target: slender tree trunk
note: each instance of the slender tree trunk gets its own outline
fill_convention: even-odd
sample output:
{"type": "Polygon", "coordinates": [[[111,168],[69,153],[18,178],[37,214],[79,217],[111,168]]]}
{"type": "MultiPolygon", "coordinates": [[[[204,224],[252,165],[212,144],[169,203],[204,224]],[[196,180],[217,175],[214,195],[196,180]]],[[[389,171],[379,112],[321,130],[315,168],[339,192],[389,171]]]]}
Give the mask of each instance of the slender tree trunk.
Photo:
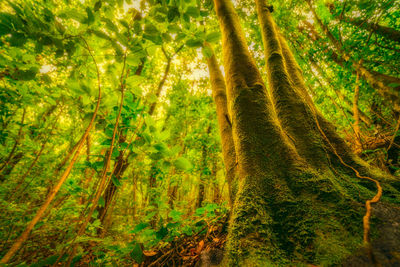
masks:
{"type": "Polygon", "coordinates": [[[353,18],[345,16],[341,16],[340,19],[341,20],[366,30],[370,32],[373,32],[387,39],[400,43],[400,31],[397,30],[386,26],[383,26],[377,23],[369,22],[368,21],[357,18],[353,18]]]}
{"type": "Polygon", "coordinates": [[[11,159],[7,165],[2,171],[0,174],[0,180],[1,182],[5,181],[6,177],[8,177],[12,172],[16,166],[21,160],[23,157],[24,153],[20,152],[16,154],[11,158],[11,159]]]}
{"type": "MultiPolygon", "coordinates": [[[[208,171],[209,173],[208,160],[209,162],[207,144],[203,142],[202,147],[202,167],[200,175],[198,190],[197,201],[196,199],[195,209],[199,208],[202,206],[205,196],[205,186],[208,179],[206,178],[209,176],[208,171]]],[[[211,130],[211,126],[208,126],[206,133],[207,137],[209,135],[211,130]]]]}
{"type": "Polygon", "coordinates": [[[217,179],[217,169],[218,171],[217,161],[215,158],[213,161],[213,164],[211,172],[211,177],[213,177],[214,178],[212,183],[213,185],[213,202],[219,204],[221,201],[221,193],[220,186],[217,179]]]}
{"type": "MultiPolygon", "coordinates": [[[[222,150],[226,174],[226,179],[228,183],[229,199],[230,208],[231,206],[232,208],[237,189],[236,158],[236,154],[233,140],[232,131],[231,117],[228,110],[225,81],[222,74],[215,56],[213,52],[211,57],[207,59],[211,85],[214,101],[216,106],[216,110],[220,135],[221,136],[222,150]]],[[[211,45],[205,44],[207,46],[211,49],[211,45]]]]}
{"type": "MultiPolygon", "coordinates": [[[[84,171],[84,179],[82,182],[82,187],[84,190],[88,190],[89,186],[95,172],[92,168],[88,167],[86,167],[84,171]]],[[[86,162],[89,163],[90,163],[91,143],[91,141],[90,134],[89,134],[86,139],[86,162]]],[[[81,205],[85,203],[86,198],[85,196],[85,192],[82,192],[82,195],[79,202],[81,205]]]]}
{"type": "Polygon", "coordinates": [[[356,141],[356,148],[355,152],[358,154],[360,154],[361,153],[363,149],[362,144],[360,126],[360,118],[358,110],[359,110],[358,106],[359,94],[359,75],[357,74],[355,89],[354,93],[353,104],[353,111],[354,123],[353,125],[355,133],[356,141]]]}
{"type": "MultiPolygon", "coordinates": [[[[106,216],[109,211],[109,208],[114,198],[115,193],[118,189],[113,180],[111,180],[108,184],[105,190],[103,195],[104,201],[105,203],[103,207],[98,206],[100,207],[97,208],[98,212],[98,217],[102,223],[102,225],[105,221],[106,216]]],[[[123,151],[119,151],[119,155],[115,164],[112,176],[113,176],[115,180],[120,181],[120,180],[125,172],[129,165],[122,152],[123,151]]],[[[121,144],[125,142],[125,138],[121,130],[120,132],[119,138],[119,143],[121,144]]]]}
{"type": "MultiPolygon", "coordinates": [[[[26,110],[24,107],[22,116],[21,118],[20,127],[14,144],[12,149],[3,165],[0,168],[0,174],[6,166],[10,163],[13,157],[17,147],[19,144],[22,137],[22,131],[25,117],[26,111],[26,110]]],[[[1,182],[4,180],[0,179],[1,182]]],[[[4,177],[3,175],[2,177],[4,177]]]]}
{"type": "MultiPolygon", "coordinates": [[[[114,196],[117,190],[117,187],[112,180],[108,184],[104,192],[103,196],[105,203],[104,207],[97,207],[98,213],[98,217],[104,226],[105,219],[110,206],[114,198],[114,196]]],[[[122,177],[125,172],[125,170],[129,167],[130,163],[128,161],[128,157],[124,158],[123,150],[120,149],[118,158],[115,164],[114,170],[112,175],[115,175],[115,179],[119,181],[122,177]]],[[[136,70],[135,75],[141,76],[144,66],[145,62],[143,60],[136,70]]],[[[126,142],[126,137],[124,134],[123,130],[119,130],[119,144],[126,142]]],[[[101,228],[99,232],[102,232],[101,228]]],[[[166,81],[164,80],[163,84],[166,81]]],[[[169,71],[169,65],[168,68],[169,71]]],[[[154,113],[154,107],[153,110],[154,113]]]]}

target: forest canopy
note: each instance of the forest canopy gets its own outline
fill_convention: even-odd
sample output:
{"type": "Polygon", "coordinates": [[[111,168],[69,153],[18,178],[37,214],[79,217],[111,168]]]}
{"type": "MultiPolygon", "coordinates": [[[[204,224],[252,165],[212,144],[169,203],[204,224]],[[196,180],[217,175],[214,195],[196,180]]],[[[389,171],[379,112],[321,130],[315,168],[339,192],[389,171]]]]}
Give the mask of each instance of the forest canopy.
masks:
{"type": "Polygon", "coordinates": [[[0,208],[0,266],[331,266],[394,266],[400,263],[400,161],[400,2],[391,0],[242,0],[6,0],[0,2],[0,208]]]}

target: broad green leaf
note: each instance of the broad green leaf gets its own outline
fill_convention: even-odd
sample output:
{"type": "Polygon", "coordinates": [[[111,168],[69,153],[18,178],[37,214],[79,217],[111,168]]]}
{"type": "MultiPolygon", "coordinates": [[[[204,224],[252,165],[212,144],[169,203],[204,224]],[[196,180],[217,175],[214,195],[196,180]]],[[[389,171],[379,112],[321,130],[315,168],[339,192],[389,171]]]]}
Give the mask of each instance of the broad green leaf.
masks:
{"type": "Polygon", "coordinates": [[[144,256],[142,249],[139,243],[136,243],[133,248],[130,254],[133,260],[134,259],[136,263],[141,264],[143,262],[144,256]]]}
{"type": "Polygon", "coordinates": [[[190,40],[186,41],[186,45],[189,47],[201,47],[203,43],[202,40],[196,39],[188,39],[190,40]]]}
{"type": "Polygon", "coordinates": [[[159,33],[158,29],[152,24],[148,23],[149,24],[146,24],[144,28],[144,32],[148,35],[153,36],[160,34],[159,33]]]}
{"type": "Polygon", "coordinates": [[[168,18],[168,22],[172,22],[175,18],[175,17],[179,17],[180,13],[179,14],[179,9],[176,7],[174,6],[169,8],[167,18],[168,18]]]}
{"type": "Polygon", "coordinates": [[[200,16],[200,12],[198,8],[193,6],[189,6],[186,11],[186,14],[192,17],[196,18],[200,16]]]}
{"type": "Polygon", "coordinates": [[[181,158],[176,159],[173,163],[176,168],[180,170],[186,171],[191,169],[193,167],[190,161],[183,157],[179,157],[181,158]]]}
{"type": "Polygon", "coordinates": [[[94,10],[95,12],[99,11],[102,5],[102,1],[100,0],[96,2],[94,6],[94,10]]]}
{"type": "Polygon", "coordinates": [[[146,80],[145,79],[145,78],[141,76],[137,75],[133,75],[129,76],[126,80],[127,85],[131,87],[134,87],[139,85],[146,80]]]}
{"type": "Polygon", "coordinates": [[[218,32],[213,32],[206,35],[206,41],[210,43],[215,43],[219,41],[221,37],[221,34],[218,32]]]}
{"type": "Polygon", "coordinates": [[[211,48],[207,46],[204,46],[202,50],[202,52],[205,58],[210,58],[213,54],[213,52],[211,48]]]}
{"type": "Polygon", "coordinates": [[[128,233],[130,233],[134,234],[138,233],[142,230],[150,226],[150,224],[148,223],[142,222],[135,226],[135,228],[128,233]]]}
{"type": "Polygon", "coordinates": [[[126,58],[127,63],[132,66],[138,66],[141,62],[141,58],[136,55],[137,54],[129,54],[126,58]]]}
{"type": "Polygon", "coordinates": [[[91,9],[92,8],[86,7],[87,19],[87,24],[89,25],[93,24],[93,23],[95,20],[94,14],[93,13],[91,9]]]}

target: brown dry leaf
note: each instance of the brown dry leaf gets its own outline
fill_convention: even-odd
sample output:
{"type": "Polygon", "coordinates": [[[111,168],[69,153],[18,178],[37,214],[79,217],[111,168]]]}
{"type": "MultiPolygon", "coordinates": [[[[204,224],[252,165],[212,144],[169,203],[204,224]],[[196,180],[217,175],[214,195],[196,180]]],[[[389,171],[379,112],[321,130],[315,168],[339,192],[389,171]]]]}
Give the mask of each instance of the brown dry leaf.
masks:
{"type": "Polygon", "coordinates": [[[198,245],[196,250],[196,254],[200,254],[204,247],[204,240],[201,240],[198,245]]]}
{"type": "Polygon", "coordinates": [[[143,254],[146,256],[150,257],[154,256],[159,252],[153,251],[143,251],[143,254]]]}

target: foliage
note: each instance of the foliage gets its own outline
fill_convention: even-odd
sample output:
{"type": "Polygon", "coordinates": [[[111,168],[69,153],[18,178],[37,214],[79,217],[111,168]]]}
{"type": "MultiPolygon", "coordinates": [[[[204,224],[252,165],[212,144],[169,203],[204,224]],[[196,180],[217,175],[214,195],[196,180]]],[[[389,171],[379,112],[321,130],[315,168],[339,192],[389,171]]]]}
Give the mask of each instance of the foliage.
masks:
{"type": "MultiPolygon", "coordinates": [[[[101,100],[94,126],[71,173],[42,219],[34,228],[23,249],[11,261],[20,266],[44,266],[68,260],[72,246],[77,245],[72,263],[127,265],[144,262],[151,252],[171,244],[183,236],[202,234],[228,212],[228,191],[215,110],[205,60],[213,55],[212,49],[203,46],[205,41],[215,46],[217,58],[221,57],[218,23],[211,0],[148,0],[144,1],[100,0],[41,0],[37,1],[9,0],[0,2],[0,132],[0,205],[4,214],[0,220],[0,238],[3,255],[39,209],[67,166],[94,112],[97,100],[101,100]],[[77,230],[86,217],[89,222],[82,235],[77,236],[77,230]],[[204,201],[197,207],[200,186],[205,188],[204,201]],[[104,187],[99,188],[104,171],[106,179],[104,187]],[[96,192],[102,193],[98,201],[93,201],[96,192]],[[97,205],[94,214],[89,213],[90,208],[97,205]],[[99,82],[102,96],[97,92],[99,82]],[[110,154],[109,168],[106,160],[110,154]]],[[[399,44],[375,30],[350,23],[345,17],[378,24],[399,31],[400,4],[395,1],[348,1],[343,2],[315,1],[314,6],[317,14],[343,46],[343,51],[337,51],[316,23],[305,0],[272,1],[275,18],[289,43],[302,69],[313,100],[328,120],[335,122],[341,135],[354,147],[352,103],[356,74],[349,61],[335,62],[332,56],[347,53],[374,73],[382,74],[380,79],[397,93],[400,85],[398,63],[400,59],[399,44]]],[[[389,142],[398,132],[398,110],[367,81],[361,80],[358,107],[367,119],[362,122],[363,158],[387,171],[399,169],[395,141],[389,142]]],[[[235,1],[252,53],[260,67],[264,67],[261,38],[253,1],[235,1]]]]}

